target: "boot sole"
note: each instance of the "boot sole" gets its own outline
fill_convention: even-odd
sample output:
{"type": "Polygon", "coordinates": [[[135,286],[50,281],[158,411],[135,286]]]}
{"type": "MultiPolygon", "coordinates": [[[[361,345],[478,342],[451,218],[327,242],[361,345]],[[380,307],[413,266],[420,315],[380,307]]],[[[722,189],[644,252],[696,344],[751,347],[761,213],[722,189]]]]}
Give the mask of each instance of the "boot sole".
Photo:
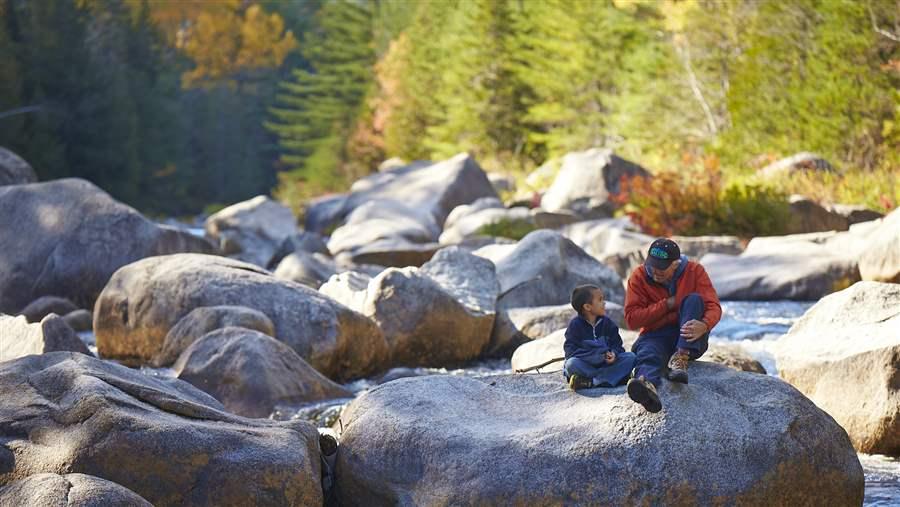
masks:
{"type": "Polygon", "coordinates": [[[671,370],[667,376],[670,381],[677,382],[684,384],[688,384],[688,375],[686,371],[680,370],[671,370]]]}
{"type": "Polygon", "coordinates": [[[630,398],[635,402],[643,406],[648,412],[655,413],[661,411],[662,407],[661,402],[657,394],[656,394],[648,388],[640,381],[636,379],[632,379],[627,385],[627,392],[630,398]]]}

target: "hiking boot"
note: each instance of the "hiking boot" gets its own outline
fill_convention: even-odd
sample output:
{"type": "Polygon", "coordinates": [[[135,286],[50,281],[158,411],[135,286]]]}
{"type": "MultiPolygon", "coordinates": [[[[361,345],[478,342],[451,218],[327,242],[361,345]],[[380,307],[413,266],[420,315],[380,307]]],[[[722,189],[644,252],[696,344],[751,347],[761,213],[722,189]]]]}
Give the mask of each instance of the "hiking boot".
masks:
{"type": "Polygon", "coordinates": [[[591,378],[586,377],[575,374],[572,374],[569,379],[568,383],[570,388],[574,390],[584,389],[593,387],[593,383],[591,378]]]}
{"type": "Polygon", "coordinates": [[[689,355],[685,353],[679,353],[677,352],[672,355],[668,364],[669,372],[667,377],[670,381],[688,384],[688,374],[687,369],[688,367],[689,355]]]}
{"type": "Polygon", "coordinates": [[[627,391],[629,398],[635,402],[640,404],[649,412],[654,413],[658,412],[662,409],[662,405],[655,387],[652,383],[648,381],[642,376],[631,379],[627,385],[627,391]]]}

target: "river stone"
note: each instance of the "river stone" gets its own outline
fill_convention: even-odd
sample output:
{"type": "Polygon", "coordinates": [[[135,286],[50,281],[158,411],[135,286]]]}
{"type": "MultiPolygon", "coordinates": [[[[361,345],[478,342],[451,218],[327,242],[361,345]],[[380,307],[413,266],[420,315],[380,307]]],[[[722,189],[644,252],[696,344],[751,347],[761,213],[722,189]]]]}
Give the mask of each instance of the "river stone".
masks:
{"type": "Polygon", "coordinates": [[[295,404],[333,398],[352,397],[352,393],[331,381],[313,369],[288,346],[263,333],[241,327],[225,327],[211,332],[199,338],[185,350],[173,367],[178,378],[188,382],[219,400],[228,411],[245,417],[262,418],[269,417],[277,404],[295,404]]]}
{"type": "Polygon", "coordinates": [[[276,279],[266,271],[253,265],[226,258],[195,254],[181,254],[145,259],[122,268],[111,279],[98,300],[95,310],[95,330],[100,356],[136,363],[146,362],[162,349],[166,335],[180,319],[198,307],[228,305],[246,306],[264,313],[274,324],[276,338],[290,346],[312,366],[330,378],[343,380],[375,373],[381,369],[388,352],[387,345],[379,329],[367,318],[309,288],[292,282],[276,279]]]}
{"type": "Polygon", "coordinates": [[[900,285],[874,282],[858,282],[849,288],[823,298],[805,313],[777,343],[773,350],[780,376],[799,389],[845,428],[857,450],[862,453],[900,455],[900,326],[900,285]]]}
{"type": "Polygon", "coordinates": [[[486,209],[505,209],[503,202],[497,197],[482,197],[469,204],[462,204],[454,208],[447,217],[441,230],[446,231],[454,227],[461,219],[486,209]]]}
{"type": "Polygon", "coordinates": [[[594,148],[586,151],[569,153],[563,157],[562,166],[551,186],[542,196],[541,207],[549,211],[569,210],[574,211],[585,217],[592,218],[610,216],[617,206],[609,199],[619,192],[621,177],[650,176],[646,170],[638,165],[616,156],[611,150],[594,148]]]}
{"type": "Polygon", "coordinates": [[[194,505],[319,505],[323,503],[317,430],[305,421],[254,420],[230,415],[216,400],[183,381],[150,376],[117,364],[76,353],[57,352],[0,363],[0,392],[6,393],[0,411],[0,487],[39,473],[84,473],[119,484],[157,506],[194,505]]]}
{"type": "Polygon", "coordinates": [[[346,215],[344,208],[348,200],[348,195],[344,194],[332,194],[315,198],[309,201],[304,209],[304,229],[310,231],[327,236],[337,227],[346,215]]]}
{"type": "MultiPolygon", "coordinates": [[[[570,304],[549,306],[514,308],[498,311],[492,332],[491,341],[484,354],[491,356],[507,356],[511,353],[520,345],[527,342],[545,337],[558,330],[566,327],[575,315],[575,311],[570,304]]],[[[606,315],[614,321],[620,328],[624,326],[624,320],[623,307],[617,303],[606,302],[606,315]]]]}
{"type": "Polygon", "coordinates": [[[900,210],[895,210],[879,222],[877,226],[868,236],[870,240],[866,244],[859,259],[859,268],[862,279],[872,281],[900,283],[900,210]]]}
{"type": "Polygon", "coordinates": [[[443,245],[457,244],[470,237],[482,234],[482,228],[499,223],[509,224],[510,227],[521,226],[531,229],[537,228],[536,223],[530,210],[520,207],[514,208],[486,208],[466,215],[454,221],[453,225],[445,230],[440,236],[439,241],[443,245]]]}
{"type": "Polygon", "coordinates": [[[800,195],[792,195],[789,200],[790,206],[790,216],[787,226],[787,234],[798,234],[825,231],[847,231],[850,224],[847,217],[839,213],[827,209],[815,201],[800,195]]]}
{"type": "Polygon", "coordinates": [[[223,305],[222,306],[198,307],[193,309],[176,323],[166,334],[162,347],[158,353],[153,356],[150,363],[157,367],[169,366],[175,362],[185,349],[202,336],[217,329],[233,326],[259,331],[270,336],[276,336],[274,324],[268,316],[261,311],[243,306],[223,305]]]}
{"type": "Polygon", "coordinates": [[[707,271],[721,300],[816,300],[827,294],[846,287],[860,279],[856,258],[845,251],[836,250],[823,244],[786,238],[768,238],[757,243],[758,237],[752,240],[744,253],[738,256],[712,253],[704,256],[700,262],[707,271]]]}
{"type": "Polygon", "coordinates": [[[282,244],[289,237],[298,233],[295,217],[289,208],[264,195],[260,195],[252,199],[229,206],[210,216],[206,221],[205,227],[207,237],[217,244],[223,253],[234,258],[263,267],[267,266],[282,244]]]}
{"type": "Polygon", "coordinates": [[[317,289],[332,276],[337,273],[337,267],[332,259],[323,254],[306,252],[295,252],[283,258],[272,274],[277,278],[292,281],[312,288],[317,289]]]}
{"type": "Polygon", "coordinates": [[[120,267],[145,257],[181,252],[212,252],[212,247],[205,240],[174,228],[158,225],[148,220],[130,207],[116,201],[90,182],[78,179],[62,179],[48,182],[0,187],[0,312],[13,314],[41,296],[50,295],[67,298],[80,308],[93,308],[95,300],[113,273],[120,267]]]}
{"type": "Polygon", "coordinates": [[[286,238],[277,249],[270,260],[266,268],[273,271],[283,259],[289,255],[296,252],[305,253],[317,253],[325,255],[330,255],[325,238],[318,233],[307,231],[302,231],[286,238]]]}
{"type": "Polygon", "coordinates": [[[66,507],[153,507],[150,503],[135,493],[115,483],[89,475],[76,473],[61,475],[54,473],[38,473],[8,484],[0,489],[0,506],[6,507],[21,506],[66,507]]]}
{"type": "Polygon", "coordinates": [[[356,272],[333,277],[319,290],[328,296],[373,319],[382,330],[391,347],[391,366],[449,366],[477,358],[489,341],[494,318],[498,284],[493,265],[489,260],[477,257],[458,247],[441,249],[434,258],[420,268],[389,268],[372,279],[356,272]]]}
{"type": "Polygon", "coordinates": [[[34,183],[38,181],[37,175],[31,166],[23,159],[13,152],[0,146],[0,186],[34,183]]]}
{"type": "Polygon", "coordinates": [[[82,309],[78,309],[63,316],[63,320],[76,332],[85,332],[92,331],[93,325],[93,314],[87,310],[82,309]]]}
{"type": "Polygon", "coordinates": [[[374,265],[392,267],[420,266],[429,260],[443,246],[437,243],[414,243],[402,238],[389,238],[376,240],[353,250],[352,253],[346,252],[337,255],[335,259],[337,263],[345,265],[374,265]]]}
{"type": "Polygon", "coordinates": [[[13,317],[0,314],[0,361],[6,361],[33,354],[42,354],[57,351],[71,351],[91,355],[89,349],[79,338],[73,329],[60,317],[55,314],[51,314],[45,317],[38,323],[28,323],[23,316],[13,317]]]}
{"type": "Polygon", "coordinates": [[[652,415],[627,398],[624,387],[571,392],[559,373],[479,377],[437,376],[399,379],[366,392],[349,405],[341,416],[343,430],[336,466],[336,497],[342,505],[781,505],[805,504],[861,505],[864,493],[863,470],[843,428],[790,385],[774,377],[739,372],[712,363],[693,364],[690,385],[664,382],[659,392],[665,409],[652,415]]]}
{"type": "Polygon", "coordinates": [[[42,296],[27,305],[19,314],[25,316],[28,322],[32,323],[41,321],[43,318],[52,313],[62,316],[64,316],[78,309],[78,307],[68,299],[54,296],[42,296]]]}
{"type": "MultiPolygon", "coordinates": [[[[514,371],[524,369],[545,363],[553,359],[564,357],[565,326],[546,336],[523,344],[516,349],[511,358],[511,367],[514,371]]],[[[708,351],[701,357],[701,361],[713,362],[718,363],[739,371],[765,374],[766,370],[758,361],[754,360],[744,348],[736,344],[722,342],[717,340],[710,342],[708,351]]],[[[639,335],[637,331],[620,329],[620,335],[623,340],[623,345],[626,350],[631,350],[639,335]]],[[[541,372],[557,371],[563,369],[563,361],[558,361],[541,368],[541,372]]]]}
{"type": "Polygon", "coordinates": [[[625,299],[622,279],[610,268],[602,264],[557,231],[538,230],[528,234],[516,246],[497,245],[476,250],[475,254],[489,259],[495,263],[500,284],[500,296],[497,303],[497,309],[558,305],[570,302],[572,288],[582,284],[593,284],[603,289],[606,300],[620,303],[625,299]]]}

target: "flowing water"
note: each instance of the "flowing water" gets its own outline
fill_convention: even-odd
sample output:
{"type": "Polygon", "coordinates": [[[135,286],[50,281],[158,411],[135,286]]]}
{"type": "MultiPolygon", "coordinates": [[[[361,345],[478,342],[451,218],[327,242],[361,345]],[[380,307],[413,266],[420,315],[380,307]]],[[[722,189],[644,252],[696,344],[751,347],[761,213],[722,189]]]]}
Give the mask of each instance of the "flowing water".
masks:
{"type": "MultiPolygon", "coordinates": [[[[778,375],[770,349],[775,340],[788,331],[793,322],[812,306],[811,302],[774,301],[770,302],[722,302],[724,316],[712,333],[711,341],[726,341],[739,343],[773,375],[778,375]]],[[[900,506],[900,459],[883,456],[859,454],[859,458],[864,469],[866,482],[864,506],[900,506]]],[[[378,377],[358,380],[344,386],[357,395],[374,386],[402,377],[432,375],[457,375],[478,376],[511,373],[509,360],[480,361],[459,369],[427,368],[395,368],[378,377]]],[[[278,406],[270,417],[277,420],[300,419],[308,420],[320,427],[329,427],[339,420],[340,413],[352,399],[345,398],[298,406],[278,406]]],[[[147,375],[171,376],[175,373],[169,369],[141,368],[147,375]]],[[[82,338],[96,354],[91,333],[83,333],[82,338]]]]}

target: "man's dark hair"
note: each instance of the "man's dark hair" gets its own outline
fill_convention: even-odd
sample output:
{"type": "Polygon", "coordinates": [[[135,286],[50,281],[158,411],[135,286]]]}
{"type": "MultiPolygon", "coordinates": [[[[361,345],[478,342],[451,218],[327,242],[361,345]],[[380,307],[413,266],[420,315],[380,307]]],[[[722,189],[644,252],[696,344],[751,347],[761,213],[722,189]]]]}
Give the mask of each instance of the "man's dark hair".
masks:
{"type": "Polygon", "coordinates": [[[580,316],[581,314],[583,306],[591,301],[593,291],[598,290],[602,290],[598,287],[593,285],[581,285],[574,289],[571,296],[571,305],[580,316]]]}

